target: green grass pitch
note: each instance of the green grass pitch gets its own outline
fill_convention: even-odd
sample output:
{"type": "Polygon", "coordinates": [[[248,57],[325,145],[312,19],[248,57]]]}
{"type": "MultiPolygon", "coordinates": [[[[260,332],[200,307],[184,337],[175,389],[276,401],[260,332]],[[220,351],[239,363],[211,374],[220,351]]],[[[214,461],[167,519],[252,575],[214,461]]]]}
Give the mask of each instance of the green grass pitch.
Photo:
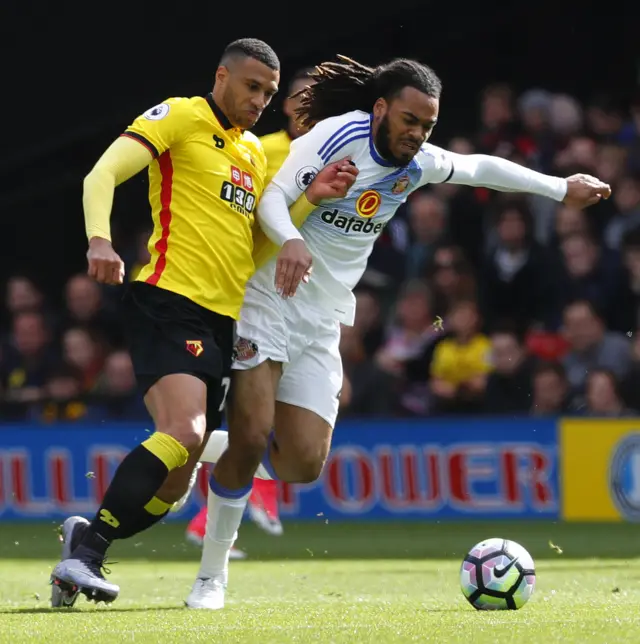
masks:
{"type": "Polygon", "coordinates": [[[283,538],[268,537],[245,523],[238,544],[248,552],[250,560],[232,563],[227,606],[222,612],[188,611],[182,606],[197,569],[199,552],[183,542],[183,525],[161,525],[113,548],[112,579],[121,585],[121,596],[112,606],[96,605],[80,598],[73,610],[48,608],[48,577],[59,551],[54,524],[0,524],[0,642],[4,644],[78,642],[189,644],[193,642],[274,643],[324,643],[467,642],[471,644],[524,642],[640,643],[640,526],[535,522],[350,524],[328,523],[320,517],[316,523],[286,524],[283,538]],[[538,582],[533,598],[524,608],[516,612],[478,613],[463,599],[458,586],[458,569],[464,553],[479,540],[494,536],[514,539],[529,549],[537,563],[538,582]],[[548,545],[550,541],[562,548],[562,555],[548,545]]]}

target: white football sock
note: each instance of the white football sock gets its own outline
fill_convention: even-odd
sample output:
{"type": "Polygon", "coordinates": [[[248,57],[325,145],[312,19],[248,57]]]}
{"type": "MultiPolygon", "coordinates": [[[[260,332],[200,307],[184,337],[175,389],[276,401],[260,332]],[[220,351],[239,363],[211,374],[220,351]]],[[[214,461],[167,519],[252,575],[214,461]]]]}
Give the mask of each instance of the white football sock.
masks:
{"type": "Polygon", "coordinates": [[[201,563],[198,578],[222,577],[223,583],[227,584],[229,553],[237,537],[237,532],[241,523],[250,492],[239,498],[233,499],[221,497],[209,489],[207,503],[208,510],[206,532],[203,544],[201,563]]]}
{"type": "MultiPolygon", "coordinates": [[[[200,462],[216,463],[227,448],[228,444],[228,431],[216,430],[211,433],[207,444],[200,458],[200,462]]],[[[254,476],[264,480],[273,480],[262,464],[260,464],[254,476]]]]}

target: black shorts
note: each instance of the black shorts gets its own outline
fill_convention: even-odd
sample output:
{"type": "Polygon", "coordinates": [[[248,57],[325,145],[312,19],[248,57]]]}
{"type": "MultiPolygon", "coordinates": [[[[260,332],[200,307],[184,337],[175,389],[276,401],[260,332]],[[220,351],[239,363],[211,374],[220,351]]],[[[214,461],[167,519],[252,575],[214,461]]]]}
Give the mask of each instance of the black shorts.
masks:
{"type": "Polygon", "coordinates": [[[201,379],[207,386],[207,431],[212,431],[221,426],[223,408],[229,387],[234,339],[234,320],[206,309],[183,296],[161,288],[140,282],[133,282],[128,287],[124,297],[124,320],[135,374],[143,395],[163,376],[180,373],[191,374],[201,379]]]}

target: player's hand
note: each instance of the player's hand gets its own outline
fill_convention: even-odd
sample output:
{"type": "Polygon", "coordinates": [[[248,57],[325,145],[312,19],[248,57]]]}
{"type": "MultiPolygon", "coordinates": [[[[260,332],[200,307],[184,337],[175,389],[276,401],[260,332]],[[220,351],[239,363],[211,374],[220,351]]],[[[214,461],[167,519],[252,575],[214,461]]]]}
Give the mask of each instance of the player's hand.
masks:
{"type": "Polygon", "coordinates": [[[331,163],[323,168],[314,179],[306,191],[307,200],[312,203],[318,205],[323,199],[340,198],[345,197],[348,191],[353,185],[358,175],[359,171],[348,157],[339,161],[331,163]]]}
{"type": "Polygon", "coordinates": [[[609,185],[592,176],[583,174],[576,174],[567,178],[567,192],[563,203],[570,207],[575,208],[582,209],[592,205],[598,202],[602,199],[608,199],[611,194],[611,189],[609,185]]]}
{"type": "Polygon", "coordinates": [[[294,296],[301,280],[308,281],[308,276],[311,270],[312,257],[308,250],[304,241],[300,239],[291,239],[283,244],[277,259],[275,279],[276,290],[284,299],[294,296]]]}
{"type": "Polygon", "coordinates": [[[111,242],[105,239],[97,237],[92,237],[89,243],[89,248],[87,253],[88,267],[88,274],[100,283],[113,285],[123,283],[124,275],[124,263],[117,253],[113,249],[111,242]]]}

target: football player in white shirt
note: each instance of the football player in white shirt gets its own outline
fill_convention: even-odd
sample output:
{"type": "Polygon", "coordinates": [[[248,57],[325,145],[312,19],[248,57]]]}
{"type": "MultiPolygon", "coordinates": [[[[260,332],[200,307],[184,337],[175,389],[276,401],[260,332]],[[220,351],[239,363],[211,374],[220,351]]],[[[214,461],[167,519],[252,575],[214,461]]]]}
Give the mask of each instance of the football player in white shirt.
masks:
{"type": "Polygon", "coordinates": [[[593,177],[578,174],[567,179],[544,175],[498,157],[455,154],[426,143],[438,120],[441,82],[431,68],[412,60],[396,60],[373,69],[342,57],[338,62],[322,64],[314,76],[315,84],[305,88],[300,113],[303,123],[314,128],[291,144],[290,154],[263,195],[258,210],[259,222],[269,238],[282,247],[278,257],[256,272],[248,284],[238,329],[233,385],[228,406],[229,442],[224,433],[214,433],[202,459],[216,463],[210,483],[208,523],[200,571],[186,605],[193,608],[222,609],[227,581],[228,552],[236,536],[255,474],[300,484],[314,481],[320,474],[329,451],[342,383],[342,368],[339,350],[340,324],[353,325],[355,309],[353,290],[363,273],[376,238],[410,193],[425,185],[445,182],[542,195],[581,209],[611,195],[609,186],[593,177]],[[327,201],[314,209],[298,230],[288,211],[323,166],[344,157],[349,157],[360,172],[346,198],[327,201]],[[314,264],[309,280],[302,280],[314,264]]]}

